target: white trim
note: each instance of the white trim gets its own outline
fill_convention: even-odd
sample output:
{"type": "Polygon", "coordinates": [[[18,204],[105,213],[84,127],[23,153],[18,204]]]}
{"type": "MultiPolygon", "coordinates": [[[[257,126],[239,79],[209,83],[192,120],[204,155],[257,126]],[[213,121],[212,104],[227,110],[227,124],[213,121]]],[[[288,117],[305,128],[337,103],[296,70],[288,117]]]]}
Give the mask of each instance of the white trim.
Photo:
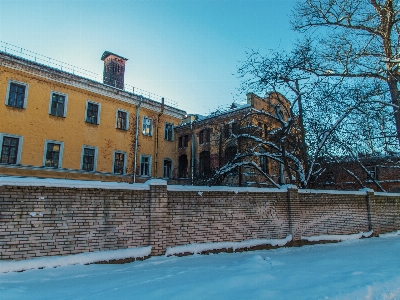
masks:
{"type": "Polygon", "coordinates": [[[62,168],[62,162],[64,146],[64,142],[53,140],[45,140],[44,148],[43,161],[42,166],[53,169],[58,168],[62,168]],[[58,165],[57,167],[49,167],[45,165],[46,163],[47,149],[48,143],[60,144],[59,158],[58,165]]]}
{"type": "Polygon", "coordinates": [[[140,155],[140,157],[139,172],[140,176],[147,177],[151,177],[152,175],[152,157],[151,155],[147,155],[144,154],[140,155]],[[143,175],[141,171],[142,171],[141,165],[142,167],[142,157],[146,157],[149,158],[149,174],[147,175],[143,175]]]}
{"type": "Polygon", "coordinates": [[[63,117],[65,118],[67,113],[68,95],[69,94],[67,94],[52,90],[50,93],[49,109],[48,111],[49,115],[51,115],[57,117],[63,117]],[[55,94],[60,95],[65,97],[64,108],[63,116],[58,116],[51,114],[52,102],[52,98],[53,94],[55,94]]]}
{"type": "Polygon", "coordinates": [[[118,108],[116,109],[116,113],[115,128],[117,129],[124,130],[128,131],[129,129],[130,124],[129,119],[130,119],[130,115],[129,111],[122,109],[118,108]],[[126,114],[126,129],[118,128],[118,113],[119,111],[127,113],[126,114]]]}
{"type": "Polygon", "coordinates": [[[80,170],[87,172],[96,172],[97,168],[98,151],[97,147],[94,146],[82,145],[81,156],[80,170]],[[83,170],[83,165],[84,149],[86,148],[95,150],[94,159],[94,169],[91,171],[83,170]]]}
{"type": "Polygon", "coordinates": [[[112,168],[111,173],[119,175],[123,175],[126,174],[127,164],[127,152],[123,151],[115,150],[113,151],[112,164],[112,168]],[[114,173],[115,161],[115,154],[118,153],[124,154],[124,158],[123,173],[114,173]]]}
{"type": "Polygon", "coordinates": [[[90,100],[86,100],[86,105],[84,117],[84,121],[89,124],[98,125],[100,124],[101,106],[101,103],[90,100]],[[87,122],[87,118],[88,104],[91,103],[97,105],[98,105],[97,122],[98,123],[95,123],[87,122]]]}
{"type": "Polygon", "coordinates": [[[23,109],[26,109],[28,97],[28,93],[29,85],[28,83],[20,82],[15,80],[9,79],[8,81],[6,95],[5,102],[6,106],[23,109]],[[8,104],[9,100],[10,87],[11,83],[15,83],[16,84],[25,86],[25,91],[23,107],[22,108],[14,106],[8,104]]]}
{"type": "MultiPolygon", "coordinates": [[[[16,164],[14,165],[19,165],[21,160],[22,152],[23,136],[16,135],[12,134],[4,133],[0,133],[0,156],[2,152],[3,140],[4,137],[19,138],[18,149],[16,164]]],[[[0,165],[11,165],[9,164],[1,163],[0,165]]]]}

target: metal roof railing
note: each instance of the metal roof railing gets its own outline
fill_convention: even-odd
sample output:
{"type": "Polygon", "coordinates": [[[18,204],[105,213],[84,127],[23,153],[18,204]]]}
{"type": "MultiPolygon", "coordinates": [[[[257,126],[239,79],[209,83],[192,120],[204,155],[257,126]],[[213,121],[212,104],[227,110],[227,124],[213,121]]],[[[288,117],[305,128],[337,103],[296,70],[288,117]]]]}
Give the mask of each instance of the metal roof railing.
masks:
{"type": "MultiPolygon", "coordinates": [[[[48,67],[52,68],[75,75],[89,79],[104,84],[101,80],[102,76],[98,74],[84,69],[40,54],[8,43],[6,42],[0,41],[0,51],[9,54],[41,64],[48,67]]],[[[124,84],[124,91],[158,102],[161,102],[162,97],[158,95],[133,86],[134,85],[124,84]]],[[[164,103],[169,106],[173,107],[177,107],[178,103],[170,99],[164,98],[164,103]]]]}

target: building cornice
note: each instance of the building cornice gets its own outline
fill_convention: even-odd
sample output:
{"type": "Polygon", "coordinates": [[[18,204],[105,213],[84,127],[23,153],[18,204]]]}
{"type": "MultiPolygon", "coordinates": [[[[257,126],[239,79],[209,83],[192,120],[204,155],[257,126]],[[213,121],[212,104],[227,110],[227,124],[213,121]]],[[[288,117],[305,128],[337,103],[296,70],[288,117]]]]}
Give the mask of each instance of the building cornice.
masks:
{"type": "MultiPolygon", "coordinates": [[[[90,79],[73,74],[32,61],[0,51],[0,66],[19,71],[55,82],[97,94],[130,104],[137,107],[140,100],[140,96],[129,92],[118,89],[90,79]]],[[[143,97],[141,107],[156,112],[161,112],[162,104],[156,101],[143,97]]],[[[170,116],[181,119],[185,117],[186,112],[182,110],[166,105],[165,104],[163,113],[170,116]]]]}

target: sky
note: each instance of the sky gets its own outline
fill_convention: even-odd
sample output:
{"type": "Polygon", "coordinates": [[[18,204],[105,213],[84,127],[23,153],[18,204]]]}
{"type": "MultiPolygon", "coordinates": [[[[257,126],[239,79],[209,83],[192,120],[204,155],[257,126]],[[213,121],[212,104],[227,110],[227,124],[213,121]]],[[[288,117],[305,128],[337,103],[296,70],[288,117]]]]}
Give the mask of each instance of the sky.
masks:
{"type": "MultiPolygon", "coordinates": [[[[229,300],[240,299],[286,299],[290,300],[337,299],[349,300],[358,299],[374,299],[391,300],[400,299],[400,263],[398,254],[400,250],[400,230],[395,233],[367,239],[352,239],[344,242],[297,247],[280,248],[272,250],[252,251],[237,253],[224,253],[209,255],[192,255],[183,257],[169,256],[161,256],[126,264],[106,264],[78,265],[30,270],[22,272],[0,273],[0,293],[3,299],[57,300],[70,299],[84,300],[94,299],[98,300],[107,299],[190,299],[194,300],[207,299],[229,300]]],[[[72,255],[65,259],[73,259],[72,255]]]]}
{"type": "Polygon", "coordinates": [[[237,69],[246,58],[246,51],[258,50],[264,53],[271,49],[290,50],[297,37],[290,24],[291,12],[296,0],[117,0],[110,1],[95,0],[0,0],[0,41],[11,44],[96,73],[101,82],[103,67],[103,62],[99,59],[104,51],[110,51],[128,59],[125,76],[125,83],[172,100],[178,107],[190,113],[206,114],[218,107],[246,100],[245,95],[238,92],[240,81],[237,74],[237,69]]]}

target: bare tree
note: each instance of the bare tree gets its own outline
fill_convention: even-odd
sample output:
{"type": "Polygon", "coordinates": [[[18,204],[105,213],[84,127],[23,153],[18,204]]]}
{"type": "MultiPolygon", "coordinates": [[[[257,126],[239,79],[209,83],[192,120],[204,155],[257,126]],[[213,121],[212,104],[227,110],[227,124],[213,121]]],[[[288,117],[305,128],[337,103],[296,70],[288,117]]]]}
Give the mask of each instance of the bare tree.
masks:
{"type": "Polygon", "coordinates": [[[394,135],[400,144],[400,112],[398,108],[400,105],[399,80],[400,44],[400,3],[395,0],[305,0],[299,2],[293,11],[293,25],[294,29],[307,34],[306,38],[298,44],[295,53],[300,69],[321,77],[348,79],[360,78],[369,79],[372,83],[380,81],[386,84],[385,94],[389,97],[382,97],[382,101],[392,105],[394,114],[395,131],[394,135]]]}

